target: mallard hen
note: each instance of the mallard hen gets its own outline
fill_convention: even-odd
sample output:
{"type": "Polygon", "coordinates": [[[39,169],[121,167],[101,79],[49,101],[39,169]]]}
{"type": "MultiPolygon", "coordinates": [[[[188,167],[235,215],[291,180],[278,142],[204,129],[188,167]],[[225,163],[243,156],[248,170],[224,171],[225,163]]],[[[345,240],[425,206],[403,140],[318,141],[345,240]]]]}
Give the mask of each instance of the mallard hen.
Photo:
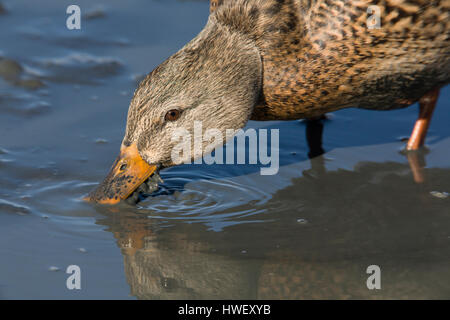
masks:
{"type": "MultiPolygon", "coordinates": [[[[411,150],[419,148],[423,143],[440,88],[450,82],[450,0],[444,0],[263,0],[246,0],[224,1],[211,1],[211,14],[205,27],[195,38],[151,72],[139,85],[130,104],[125,135],[119,156],[106,179],[86,199],[101,203],[116,203],[126,198],[158,168],[172,166],[171,153],[175,143],[170,138],[178,128],[184,128],[192,134],[195,120],[202,121],[203,129],[216,128],[222,131],[242,128],[248,120],[286,120],[319,117],[325,113],[349,107],[379,110],[387,110],[406,107],[420,100],[420,115],[407,146],[411,150]]],[[[203,154],[208,143],[203,141],[203,154]]]]}

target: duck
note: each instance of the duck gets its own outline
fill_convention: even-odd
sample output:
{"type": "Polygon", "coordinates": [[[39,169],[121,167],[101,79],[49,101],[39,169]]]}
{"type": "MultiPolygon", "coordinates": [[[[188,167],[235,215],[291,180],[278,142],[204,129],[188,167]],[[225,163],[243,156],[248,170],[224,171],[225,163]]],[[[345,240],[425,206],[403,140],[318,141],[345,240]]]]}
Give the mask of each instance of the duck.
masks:
{"type": "MultiPolygon", "coordinates": [[[[227,129],[240,130],[250,120],[264,121],[271,120],[318,119],[327,113],[350,107],[374,110],[389,110],[405,108],[419,101],[419,115],[405,149],[412,152],[422,147],[441,88],[450,82],[450,0],[211,0],[209,19],[200,33],[146,76],[137,87],[129,106],[125,133],[118,156],[106,178],[84,200],[102,204],[115,204],[126,199],[150,177],[162,169],[176,165],[171,155],[176,143],[170,138],[181,128],[193,134],[194,122],[201,121],[203,130],[215,128],[224,133],[227,129]]],[[[192,159],[197,158],[224,143],[220,141],[214,146],[203,140],[201,153],[192,153],[192,159]]]]}

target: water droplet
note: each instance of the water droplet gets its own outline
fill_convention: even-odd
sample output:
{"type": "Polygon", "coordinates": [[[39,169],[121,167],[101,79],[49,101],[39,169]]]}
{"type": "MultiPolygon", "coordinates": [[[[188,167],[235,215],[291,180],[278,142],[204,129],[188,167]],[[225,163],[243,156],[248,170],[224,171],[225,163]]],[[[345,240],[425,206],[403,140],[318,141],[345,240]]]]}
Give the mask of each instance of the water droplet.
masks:
{"type": "Polygon", "coordinates": [[[431,190],[430,194],[435,197],[440,199],[444,199],[448,198],[450,194],[446,192],[432,191],[431,190]]]}
{"type": "Polygon", "coordinates": [[[107,144],[108,142],[108,140],[101,138],[99,138],[95,140],[95,143],[98,144],[107,144]]]}

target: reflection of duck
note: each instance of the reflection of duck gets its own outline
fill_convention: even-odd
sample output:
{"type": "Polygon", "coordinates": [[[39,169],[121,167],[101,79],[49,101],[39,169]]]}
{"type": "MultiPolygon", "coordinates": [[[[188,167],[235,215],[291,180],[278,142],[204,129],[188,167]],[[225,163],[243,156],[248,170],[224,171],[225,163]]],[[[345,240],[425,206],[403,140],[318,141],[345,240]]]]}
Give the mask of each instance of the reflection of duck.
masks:
{"type": "MultiPolygon", "coordinates": [[[[448,199],[439,199],[429,194],[430,190],[449,190],[450,170],[441,168],[424,168],[424,173],[430,178],[423,184],[415,184],[410,178],[409,165],[393,162],[383,163],[361,162],[353,170],[318,171],[314,174],[292,179],[291,185],[276,192],[270,200],[258,206],[267,221],[263,223],[238,223],[222,232],[212,232],[200,223],[188,224],[178,220],[171,220],[169,227],[158,227],[159,219],[148,219],[153,211],[128,207],[127,211],[114,207],[98,207],[107,217],[97,222],[110,228],[124,254],[125,272],[132,294],[140,298],[184,299],[203,298],[240,299],[357,298],[448,298],[449,284],[440,280],[450,278],[448,228],[448,199]],[[382,268],[382,290],[375,292],[366,288],[366,268],[374,263],[382,268]],[[295,223],[301,216],[307,223],[295,223]]],[[[323,159],[319,157],[311,160],[313,168],[323,159]]],[[[219,216],[227,212],[215,212],[219,216]]]]}
{"type": "Polygon", "coordinates": [[[231,299],[248,298],[252,297],[250,282],[252,278],[251,270],[246,270],[242,263],[220,255],[214,255],[211,259],[212,248],[206,243],[194,240],[186,242],[184,233],[170,235],[170,239],[161,240],[151,220],[145,216],[131,212],[116,212],[115,208],[106,208],[102,211],[108,217],[97,222],[109,226],[109,230],[113,233],[124,256],[125,273],[131,289],[131,293],[141,299],[223,299],[227,297],[231,299]]]}
{"type": "MultiPolygon", "coordinates": [[[[419,100],[422,111],[406,148],[417,149],[423,142],[440,87],[450,81],[449,9],[448,1],[367,1],[238,0],[234,1],[213,1],[211,8],[213,12],[203,30],[194,39],[150,73],[140,84],[130,104],[127,127],[121,150],[121,154],[103,184],[89,196],[91,200],[103,203],[115,203],[127,197],[159,166],[165,167],[173,165],[172,150],[178,142],[171,140],[176,128],[183,128],[194,134],[194,120],[202,121],[203,129],[218,128],[225,137],[225,129],[241,129],[249,119],[262,120],[316,118],[328,112],[348,107],[383,110],[406,107],[419,100]]],[[[223,144],[220,138],[211,145],[209,141],[203,141],[203,152],[208,152],[213,146],[223,144]]],[[[202,155],[192,147],[191,155],[202,155]]]]}

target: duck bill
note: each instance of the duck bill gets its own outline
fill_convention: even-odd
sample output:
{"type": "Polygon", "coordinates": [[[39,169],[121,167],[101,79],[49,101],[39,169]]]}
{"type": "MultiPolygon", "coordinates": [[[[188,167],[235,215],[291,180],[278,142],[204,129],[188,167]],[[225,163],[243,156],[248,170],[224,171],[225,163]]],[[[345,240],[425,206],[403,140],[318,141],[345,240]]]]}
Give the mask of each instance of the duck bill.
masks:
{"type": "Polygon", "coordinates": [[[157,166],[148,164],[140,156],[135,143],[127,147],[122,146],[120,154],[114,163],[109,173],[102,183],[87,196],[84,199],[85,201],[94,202],[102,204],[115,204],[126,199],[147,179],[156,171],[157,166]]]}

